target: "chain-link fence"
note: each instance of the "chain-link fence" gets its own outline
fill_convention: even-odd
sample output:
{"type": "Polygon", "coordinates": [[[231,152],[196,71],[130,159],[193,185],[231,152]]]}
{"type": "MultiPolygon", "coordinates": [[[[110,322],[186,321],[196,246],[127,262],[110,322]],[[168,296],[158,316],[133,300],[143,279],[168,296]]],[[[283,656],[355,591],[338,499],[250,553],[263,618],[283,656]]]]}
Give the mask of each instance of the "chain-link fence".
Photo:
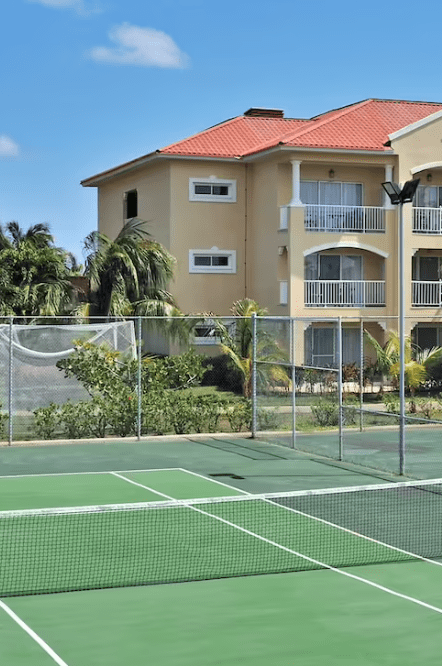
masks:
{"type": "Polygon", "coordinates": [[[405,464],[401,467],[399,457],[399,423],[397,318],[372,319],[336,318],[235,317],[136,318],[124,321],[88,321],[46,318],[35,320],[0,318],[0,440],[9,445],[22,441],[116,437],[138,437],[165,434],[236,432],[249,436],[266,438],[278,444],[333,459],[394,473],[402,472],[415,477],[435,477],[442,471],[442,321],[421,317],[407,320],[405,372],[407,390],[405,428],[405,464]]]}

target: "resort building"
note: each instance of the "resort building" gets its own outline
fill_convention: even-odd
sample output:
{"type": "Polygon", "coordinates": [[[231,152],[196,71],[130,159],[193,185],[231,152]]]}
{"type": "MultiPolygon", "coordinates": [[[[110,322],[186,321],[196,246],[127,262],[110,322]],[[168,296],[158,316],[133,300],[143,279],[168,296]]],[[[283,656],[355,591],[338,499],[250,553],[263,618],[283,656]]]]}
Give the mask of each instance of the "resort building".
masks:
{"type": "MultiPolygon", "coordinates": [[[[307,119],[286,118],[282,110],[255,108],[183,140],[83,180],[81,185],[98,189],[98,229],[114,238],[129,218],[146,220],[146,229],[176,257],[177,263],[172,291],[181,310],[187,313],[209,312],[227,316],[233,302],[248,296],[269,310],[269,314],[321,319],[344,317],[344,332],[344,363],[357,359],[361,352],[357,321],[366,316],[371,332],[382,344],[391,316],[398,316],[398,213],[381,186],[384,181],[400,182],[420,178],[420,184],[413,204],[404,206],[405,265],[407,333],[412,333],[419,345],[426,348],[442,344],[442,326],[439,322],[442,303],[442,103],[369,99],[307,119]]],[[[325,324],[305,326],[305,352],[310,362],[325,364],[334,346],[334,330],[325,324]]]]}

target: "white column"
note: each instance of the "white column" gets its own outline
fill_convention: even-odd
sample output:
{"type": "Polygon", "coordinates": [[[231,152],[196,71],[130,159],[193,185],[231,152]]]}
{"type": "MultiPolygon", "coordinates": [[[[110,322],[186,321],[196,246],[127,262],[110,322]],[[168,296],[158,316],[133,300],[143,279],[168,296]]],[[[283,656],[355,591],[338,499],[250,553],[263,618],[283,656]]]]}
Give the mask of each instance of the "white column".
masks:
{"type": "MultiPolygon", "coordinates": [[[[385,182],[393,182],[393,166],[389,165],[385,165],[385,182]]],[[[394,208],[393,204],[391,202],[390,198],[386,192],[384,190],[384,208],[390,209],[394,208]]]]}
{"type": "Polygon", "coordinates": [[[300,167],[301,161],[295,160],[291,160],[292,168],[292,197],[289,206],[293,207],[304,206],[300,198],[300,167]]]}

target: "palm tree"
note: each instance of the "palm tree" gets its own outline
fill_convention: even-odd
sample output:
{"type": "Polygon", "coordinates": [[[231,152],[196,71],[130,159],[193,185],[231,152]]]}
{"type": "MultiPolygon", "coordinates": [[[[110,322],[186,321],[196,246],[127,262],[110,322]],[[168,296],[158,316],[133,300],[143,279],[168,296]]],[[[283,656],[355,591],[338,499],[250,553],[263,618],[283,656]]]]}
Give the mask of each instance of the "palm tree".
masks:
{"type": "Polygon", "coordinates": [[[85,248],[87,255],[85,266],[85,274],[90,280],[90,297],[86,315],[107,318],[111,316],[122,317],[140,315],[170,316],[179,313],[173,298],[166,288],[173,275],[174,259],[161,244],[151,240],[150,235],[143,227],[145,223],[135,218],[126,224],[114,240],[96,230],[85,238],[85,248]]]}
{"type": "MultiPolygon", "coordinates": [[[[431,368],[442,361],[442,347],[435,347],[430,350],[421,350],[418,346],[413,344],[409,335],[405,339],[405,379],[406,385],[412,396],[428,377],[431,368]]],[[[400,371],[400,339],[396,331],[390,331],[387,343],[383,346],[367,331],[365,331],[366,338],[373,347],[376,353],[378,368],[383,376],[391,376],[397,381],[400,371]]]]}
{"type": "Polygon", "coordinates": [[[5,249],[8,247],[13,247],[18,248],[25,243],[29,243],[39,247],[49,247],[53,245],[53,236],[51,235],[49,225],[45,223],[39,223],[30,227],[27,231],[23,231],[16,221],[12,221],[6,224],[6,234],[0,225],[0,249],[5,249]]]}
{"type": "MultiPolygon", "coordinates": [[[[253,344],[252,315],[263,316],[267,314],[267,310],[259,306],[257,302],[251,299],[245,298],[234,303],[231,309],[232,315],[236,318],[233,327],[233,332],[221,321],[215,320],[216,335],[221,339],[221,351],[227,355],[236,369],[241,373],[243,380],[243,396],[250,399],[252,392],[253,344]]],[[[262,361],[266,361],[265,365],[258,365],[258,377],[265,386],[272,380],[288,384],[288,376],[281,366],[271,365],[271,362],[280,362],[285,360],[285,354],[278,345],[273,336],[263,331],[257,331],[257,356],[262,361]]]]}
{"type": "Polygon", "coordinates": [[[0,263],[1,267],[0,284],[0,313],[5,314],[36,317],[47,315],[59,315],[69,312],[72,304],[72,286],[69,279],[70,273],[67,263],[67,252],[55,246],[47,224],[38,224],[30,227],[25,233],[16,222],[9,222],[4,229],[0,225],[0,263]]]}

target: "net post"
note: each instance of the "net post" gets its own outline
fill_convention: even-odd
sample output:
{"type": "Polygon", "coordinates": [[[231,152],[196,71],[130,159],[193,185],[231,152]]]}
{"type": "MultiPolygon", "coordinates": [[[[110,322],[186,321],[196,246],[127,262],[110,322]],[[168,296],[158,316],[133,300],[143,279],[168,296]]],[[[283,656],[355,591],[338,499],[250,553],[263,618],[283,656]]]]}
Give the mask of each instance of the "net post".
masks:
{"type": "Polygon", "coordinates": [[[141,323],[142,321],[140,315],[137,318],[137,401],[137,436],[138,442],[141,438],[141,427],[142,405],[142,361],[141,357],[142,343],[142,328],[141,323]]]}
{"type": "Polygon", "coordinates": [[[9,317],[9,375],[8,398],[8,412],[9,416],[8,431],[8,445],[11,446],[13,439],[13,317],[11,314],[9,317]]]}
{"type": "Polygon", "coordinates": [[[257,426],[257,320],[256,313],[252,313],[252,375],[251,379],[252,387],[251,397],[252,403],[252,412],[251,435],[252,439],[256,438],[257,426]]]}
{"type": "Polygon", "coordinates": [[[338,319],[338,338],[337,342],[338,352],[338,414],[339,438],[339,460],[343,461],[343,389],[342,364],[342,320],[340,316],[338,319]]]}

